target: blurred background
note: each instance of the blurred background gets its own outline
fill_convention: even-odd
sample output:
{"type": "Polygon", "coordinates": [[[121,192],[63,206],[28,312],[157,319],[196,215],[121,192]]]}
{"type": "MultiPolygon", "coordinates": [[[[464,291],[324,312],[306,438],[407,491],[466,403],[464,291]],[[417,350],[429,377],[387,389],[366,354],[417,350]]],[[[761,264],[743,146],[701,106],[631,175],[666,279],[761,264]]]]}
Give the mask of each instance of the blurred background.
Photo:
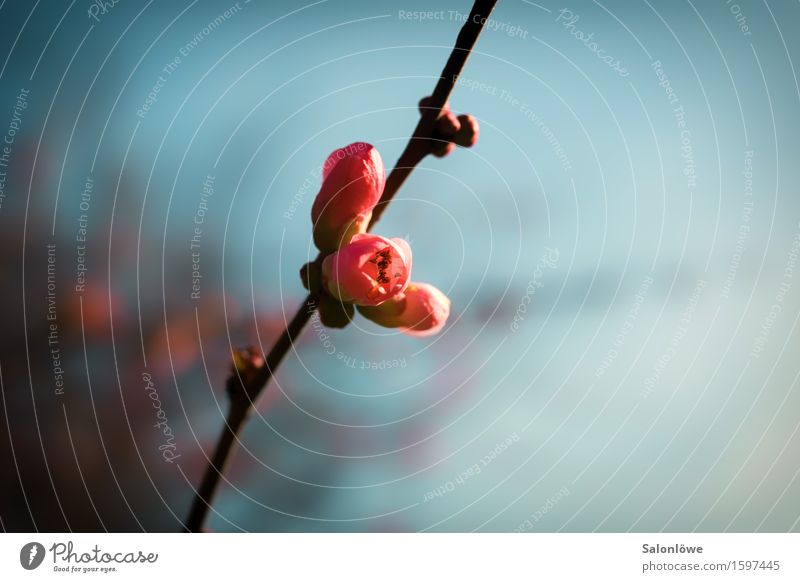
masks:
{"type": "MultiPolygon", "coordinates": [[[[475,115],[482,129],[477,147],[422,161],[378,225],[378,234],[406,237],[414,249],[414,279],[433,283],[452,298],[452,315],[442,335],[421,341],[358,319],[343,331],[308,325],[248,423],[207,525],[213,531],[800,531],[799,340],[800,250],[798,38],[788,28],[799,21],[800,5],[780,2],[651,3],[500,0],[450,100],[453,111],[475,115]]],[[[227,412],[224,389],[232,348],[253,345],[266,352],[305,296],[297,269],[314,255],[309,215],[325,156],[354,140],[375,143],[390,169],[418,120],[417,102],[432,90],[470,8],[470,2],[127,2],[39,3],[10,0],[0,3],[0,213],[2,323],[0,361],[2,400],[0,522],[7,531],[176,531],[180,526],[227,412]]]]}

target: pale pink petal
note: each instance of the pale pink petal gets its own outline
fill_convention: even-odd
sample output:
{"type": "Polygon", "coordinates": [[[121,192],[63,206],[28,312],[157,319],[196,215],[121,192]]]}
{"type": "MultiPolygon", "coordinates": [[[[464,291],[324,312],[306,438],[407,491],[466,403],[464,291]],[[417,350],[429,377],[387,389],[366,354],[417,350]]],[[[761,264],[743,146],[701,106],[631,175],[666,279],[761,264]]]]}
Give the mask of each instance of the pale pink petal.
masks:
{"type": "Polygon", "coordinates": [[[449,316],[451,302],[447,296],[434,286],[429,284],[416,282],[410,284],[404,293],[406,306],[404,311],[399,317],[401,332],[417,337],[425,337],[437,334],[444,326],[449,316]]]}

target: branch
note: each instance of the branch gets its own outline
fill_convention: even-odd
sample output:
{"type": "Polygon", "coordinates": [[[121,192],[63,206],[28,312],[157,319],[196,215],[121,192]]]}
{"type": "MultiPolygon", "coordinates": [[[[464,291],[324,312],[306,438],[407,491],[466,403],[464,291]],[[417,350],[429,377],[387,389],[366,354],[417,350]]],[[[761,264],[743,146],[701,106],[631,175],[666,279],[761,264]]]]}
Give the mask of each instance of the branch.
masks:
{"type": "Polygon", "coordinates": [[[433,135],[436,121],[449,97],[476,42],[497,1],[498,0],[476,0],[467,21],[462,28],[451,53],[432,94],[430,103],[423,113],[407,145],[387,179],[383,194],[378,204],[373,210],[369,228],[371,229],[379,219],[388,204],[418,163],[430,152],[431,146],[430,139],[433,135]]]}
{"type": "MultiPolygon", "coordinates": [[[[227,420],[194,498],[184,530],[188,532],[197,532],[201,531],[220,480],[242,427],[261,394],[317,307],[318,298],[312,292],[306,299],[270,351],[263,366],[245,377],[238,371],[229,379],[228,387],[231,403],[227,420]]],[[[388,204],[416,166],[431,150],[435,124],[497,0],[477,0],[474,4],[468,19],[458,35],[455,45],[437,83],[428,106],[424,111],[408,143],[386,181],[384,191],[378,204],[373,210],[369,230],[377,222],[388,204]]]]}

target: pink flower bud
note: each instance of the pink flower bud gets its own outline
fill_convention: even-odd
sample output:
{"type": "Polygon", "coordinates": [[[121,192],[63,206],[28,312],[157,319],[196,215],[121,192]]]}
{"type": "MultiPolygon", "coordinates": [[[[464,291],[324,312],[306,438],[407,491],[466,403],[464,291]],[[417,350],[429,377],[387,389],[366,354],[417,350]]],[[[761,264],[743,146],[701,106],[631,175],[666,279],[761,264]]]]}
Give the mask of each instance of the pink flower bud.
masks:
{"type": "Polygon", "coordinates": [[[444,327],[449,315],[451,303],[445,294],[432,285],[425,283],[411,283],[404,292],[406,306],[400,317],[400,330],[411,336],[423,337],[435,335],[444,327]]]}
{"type": "Polygon", "coordinates": [[[434,335],[442,329],[449,315],[450,307],[450,300],[437,288],[427,283],[411,283],[404,292],[376,307],[359,307],[360,313],[372,321],[386,327],[399,328],[402,332],[412,336],[423,337],[434,335]]]}
{"type": "Polygon", "coordinates": [[[332,296],[344,302],[354,303],[358,305],[374,306],[382,303],[402,292],[406,289],[410,276],[412,261],[411,248],[405,240],[398,238],[389,239],[375,234],[355,234],[349,244],[344,245],[340,250],[326,257],[322,265],[322,277],[324,286],[332,296]]]}
{"type": "Polygon", "coordinates": [[[313,204],[311,214],[316,245],[322,252],[332,252],[348,242],[352,235],[365,232],[370,220],[372,210],[379,200],[385,184],[385,170],[380,154],[372,145],[362,142],[357,142],[336,150],[327,159],[323,167],[323,180],[321,188],[313,204]]]}

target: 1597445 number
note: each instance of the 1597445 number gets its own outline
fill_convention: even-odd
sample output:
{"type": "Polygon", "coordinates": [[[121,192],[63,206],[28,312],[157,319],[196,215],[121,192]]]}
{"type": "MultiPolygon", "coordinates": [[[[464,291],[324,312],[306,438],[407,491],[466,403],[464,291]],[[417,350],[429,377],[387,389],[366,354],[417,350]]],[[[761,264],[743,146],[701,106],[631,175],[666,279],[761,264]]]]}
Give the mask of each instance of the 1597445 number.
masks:
{"type": "Polygon", "coordinates": [[[771,570],[776,571],[780,570],[780,561],[778,560],[765,561],[755,560],[739,560],[734,563],[734,569],[742,571],[765,570],[771,570]]]}

